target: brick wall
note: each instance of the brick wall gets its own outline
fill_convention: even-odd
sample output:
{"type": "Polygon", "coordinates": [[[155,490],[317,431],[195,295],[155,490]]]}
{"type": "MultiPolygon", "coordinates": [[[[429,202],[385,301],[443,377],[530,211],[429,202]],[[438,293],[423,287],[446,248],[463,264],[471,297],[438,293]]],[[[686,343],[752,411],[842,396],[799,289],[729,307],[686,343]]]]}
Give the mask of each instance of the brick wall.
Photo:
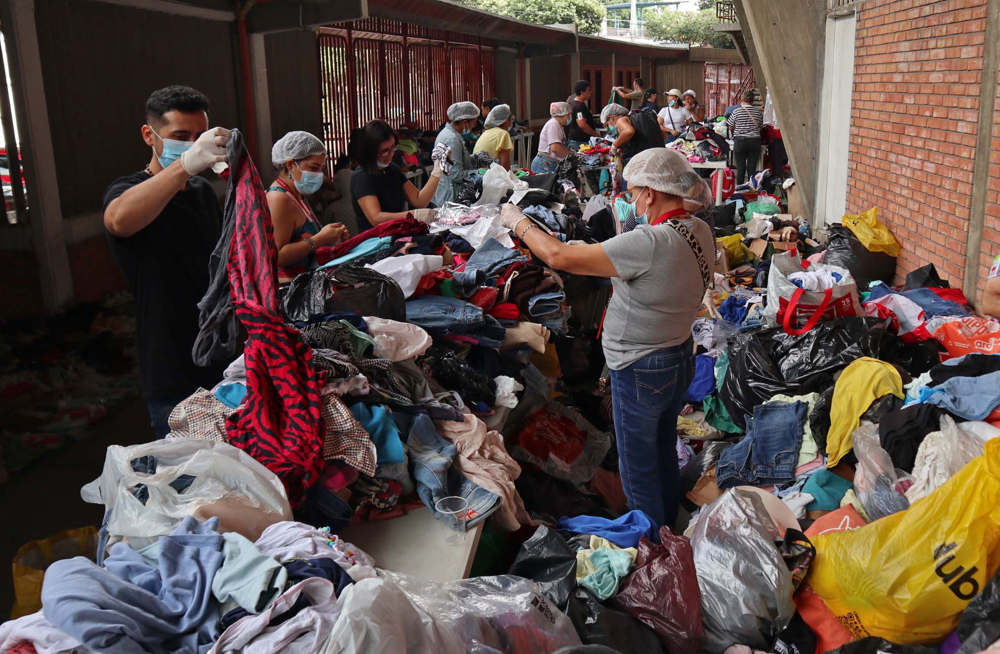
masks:
{"type": "MultiPolygon", "coordinates": [[[[847,206],[849,212],[856,213],[878,205],[879,215],[902,244],[897,276],[931,262],[954,287],[963,284],[967,234],[969,225],[987,3],[983,0],[869,0],[861,4],[857,17],[854,85],[847,206]]],[[[993,243],[998,243],[997,218],[1000,214],[1000,171],[998,167],[991,222],[993,243]]]]}
{"type": "Polygon", "coordinates": [[[993,259],[1000,254],[1000,86],[998,86],[998,96],[994,108],[994,125],[992,135],[990,158],[990,175],[984,223],[983,239],[980,259],[977,299],[981,298],[985,284],[987,274],[993,259]]]}
{"type": "Polygon", "coordinates": [[[126,281],[113,257],[105,236],[101,235],[66,247],[72,276],[75,302],[92,302],[102,300],[108,293],[126,289],[126,281]]]}

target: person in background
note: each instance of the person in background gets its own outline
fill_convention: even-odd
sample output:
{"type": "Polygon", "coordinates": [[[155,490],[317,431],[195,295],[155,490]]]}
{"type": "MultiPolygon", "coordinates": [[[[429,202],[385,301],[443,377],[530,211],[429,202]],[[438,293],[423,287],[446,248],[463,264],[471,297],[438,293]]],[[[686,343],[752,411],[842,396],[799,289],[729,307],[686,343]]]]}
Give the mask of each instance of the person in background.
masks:
{"type": "Polygon", "coordinates": [[[315,250],[318,246],[338,243],[346,234],[346,227],[337,223],[321,226],[306,198],[323,188],[327,154],[325,146],[317,137],[303,130],[287,133],[272,146],[272,163],[279,172],[277,178],[267,192],[267,201],[274,229],[274,240],[278,253],[278,278],[281,283],[289,282],[296,276],[316,268],[315,250]]]}
{"type": "Polygon", "coordinates": [[[393,162],[405,172],[415,169],[420,166],[419,155],[419,147],[412,132],[407,127],[401,127],[397,132],[398,141],[396,153],[393,162]]]}
{"type": "Polygon", "coordinates": [[[704,108],[699,105],[695,91],[689,89],[683,93],[681,100],[683,106],[691,116],[692,121],[700,123],[704,122],[706,117],[704,108]]]}
{"type": "MultiPolygon", "coordinates": [[[[481,114],[481,109],[471,102],[465,101],[452,104],[447,111],[448,123],[438,134],[435,141],[435,151],[442,147],[451,149],[451,164],[449,174],[449,179],[438,185],[432,200],[436,206],[441,207],[458,196],[464,182],[473,172],[470,152],[465,148],[463,134],[469,132],[476,123],[481,114]]],[[[435,172],[439,173],[441,167],[435,166],[435,172]]]]}
{"type": "MultiPolygon", "coordinates": [[[[386,221],[404,217],[409,213],[419,220],[430,222],[436,212],[427,208],[436,192],[440,190],[442,171],[440,165],[436,163],[428,181],[419,192],[393,161],[398,142],[396,134],[385,121],[375,120],[365,125],[360,135],[358,149],[359,165],[353,174],[351,182],[351,196],[358,227],[360,233],[386,221]],[[410,205],[411,211],[407,211],[406,204],[410,205]]],[[[459,144],[458,149],[464,153],[464,148],[459,144]]]]}
{"type": "Polygon", "coordinates": [[[491,99],[484,100],[481,107],[480,114],[479,122],[484,122],[490,111],[502,103],[496,98],[489,98],[491,99]]]}
{"type": "Polygon", "coordinates": [[[681,104],[680,96],[681,92],[677,88],[667,91],[667,105],[661,109],[658,115],[658,121],[665,138],[666,142],[670,142],[677,138],[685,125],[691,122],[691,114],[681,104]]]}
{"type": "Polygon", "coordinates": [[[995,318],[1000,319],[1000,256],[997,256],[992,263],[985,288],[981,308],[982,314],[995,318]]]}
{"type": "Polygon", "coordinates": [[[559,163],[569,155],[568,141],[565,128],[570,122],[573,110],[568,102],[552,102],[550,106],[550,118],[540,131],[538,152],[531,164],[531,171],[536,174],[542,174],[555,172],[559,163]]]}
{"type": "Polygon", "coordinates": [[[200,388],[211,388],[221,379],[225,364],[200,367],[193,362],[192,349],[199,331],[199,303],[208,289],[210,256],[221,234],[222,212],[218,197],[209,182],[198,175],[225,159],[230,132],[220,127],[209,129],[209,98],[188,86],[173,86],[154,91],[145,104],[145,121],[140,135],[152,154],[144,169],[114,181],[105,192],[103,221],[110,249],[125,277],[136,304],[139,367],[144,397],[147,401],[151,425],[158,439],[169,434],[167,419],[175,406],[200,388]]]}
{"type": "Polygon", "coordinates": [[[677,420],[694,373],[694,354],[691,330],[713,272],[715,242],[709,225],[687,213],[712,204],[711,188],[691,167],[683,155],[665,148],[653,148],[637,154],[623,171],[637,216],[648,216],[648,223],[596,245],[568,245],[536,228],[515,205],[507,204],[502,208],[501,221],[536,256],[558,271],[612,279],[613,291],[604,322],[602,342],[610,375],[614,419],[622,481],[629,508],[643,511],[658,525],[674,527],[679,507],[681,484],[676,452],[677,420]]]}
{"type": "Polygon", "coordinates": [[[726,120],[730,135],[734,142],[733,153],[736,169],[736,184],[740,185],[756,174],[762,147],[761,130],[763,126],[763,114],[761,109],[753,104],[756,93],[752,90],[747,90],[743,96],[743,101],[726,120]]]}
{"type": "Polygon", "coordinates": [[[630,113],[621,105],[613,103],[604,107],[600,117],[601,123],[608,127],[608,134],[616,137],[612,145],[612,155],[621,150],[625,166],[637,154],[648,149],[656,147],[664,147],[664,142],[656,120],[648,112],[636,111],[630,113]]]}
{"type": "Polygon", "coordinates": [[[574,86],[575,96],[570,103],[573,113],[573,118],[569,125],[568,134],[569,146],[571,150],[578,151],[581,146],[590,142],[590,138],[600,136],[596,130],[597,124],[588,104],[592,94],[591,84],[585,80],[580,80],[574,86]]]}
{"type": "Polygon", "coordinates": [[[654,89],[650,88],[645,90],[643,98],[643,102],[641,108],[644,111],[651,111],[656,115],[659,111],[659,107],[657,103],[658,97],[658,92],[654,89]]]}
{"type": "Polygon", "coordinates": [[[499,104],[491,110],[484,123],[485,130],[476,143],[473,153],[484,152],[498,161],[505,169],[510,170],[511,164],[511,159],[514,147],[509,131],[514,119],[509,106],[505,104],[499,104]]]}
{"type": "Polygon", "coordinates": [[[355,234],[359,232],[353,207],[351,191],[351,184],[355,163],[348,154],[342,154],[336,161],[334,167],[333,183],[334,189],[339,197],[329,206],[323,220],[324,224],[335,222],[343,224],[347,229],[347,234],[355,234]]]}
{"type": "Polygon", "coordinates": [[[629,109],[633,111],[637,110],[641,108],[644,100],[645,90],[645,82],[640,78],[634,78],[631,91],[621,86],[614,88],[615,93],[621,98],[630,103],[629,109]]]}

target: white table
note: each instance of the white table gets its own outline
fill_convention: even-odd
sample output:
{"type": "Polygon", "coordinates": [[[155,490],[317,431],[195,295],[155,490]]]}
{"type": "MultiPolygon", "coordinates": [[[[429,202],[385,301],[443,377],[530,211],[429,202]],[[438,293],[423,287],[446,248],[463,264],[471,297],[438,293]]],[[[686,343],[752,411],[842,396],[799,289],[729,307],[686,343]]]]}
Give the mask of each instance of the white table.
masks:
{"type": "Polygon", "coordinates": [[[512,137],[515,147],[514,154],[514,158],[511,163],[512,167],[517,167],[523,169],[530,169],[531,157],[534,135],[533,131],[526,131],[512,137]]]}
{"type": "Polygon", "coordinates": [[[339,535],[345,540],[357,546],[374,558],[376,567],[435,581],[452,581],[467,578],[470,572],[483,528],[485,520],[466,532],[466,541],[460,546],[449,546],[444,543],[445,533],[429,509],[422,507],[413,510],[403,516],[382,521],[364,522],[341,531],[339,535]]]}
{"type": "MultiPolygon", "coordinates": [[[[727,168],[727,161],[717,161],[715,162],[691,163],[692,168],[697,169],[710,169],[721,170],[727,168]]],[[[721,205],[724,185],[724,174],[716,175],[715,202],[716,205],[721,205]]]]}

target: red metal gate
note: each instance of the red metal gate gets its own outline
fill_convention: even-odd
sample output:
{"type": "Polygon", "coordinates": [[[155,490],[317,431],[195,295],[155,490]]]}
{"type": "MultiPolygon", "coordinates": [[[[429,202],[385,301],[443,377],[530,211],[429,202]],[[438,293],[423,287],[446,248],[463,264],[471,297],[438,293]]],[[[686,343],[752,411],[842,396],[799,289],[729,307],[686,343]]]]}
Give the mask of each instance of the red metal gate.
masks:
{"type": "Polygon", "coordinates": [[[478,104],[496,94],[495,55],[492,45],[474,37],[379,19],[369,19],[321,30],[319,36],[320,80],[325,141],[333,158],[347,152],[351,130],[377,118],[385,120],[396,129],[406,122],[416,122],[422,130],[436,130],[446,119],[447,108],[453,101],[470,100],[478,104]]]}
{"type": "Polygon", "coordinates": [[[751,65],[735,64],[705,63],[704,89],[706,110],[709,117],[713,117],[724,113],[726,108],[739,103],[742,90],[754,87],[753,72],[751,65]]]}

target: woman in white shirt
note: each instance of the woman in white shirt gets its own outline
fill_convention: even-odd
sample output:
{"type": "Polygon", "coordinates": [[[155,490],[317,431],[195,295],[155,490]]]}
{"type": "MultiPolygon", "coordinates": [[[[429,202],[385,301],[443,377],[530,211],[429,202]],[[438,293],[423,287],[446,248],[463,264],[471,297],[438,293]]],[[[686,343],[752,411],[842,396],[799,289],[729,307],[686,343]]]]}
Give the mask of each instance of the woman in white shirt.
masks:
{"type": "Polygon", "coordinates": [[[692,120],[691,114],[681,103],[681,94],[680,90],[675,88],[668,91],[666,99],[666,106],[658,113],[658,121],[661,126],[666,142],[670,142],[678,137],[682,128],[692,120]]]}
{"type": "Polygon", "coordinates": [[[557,165],[569,155],[567,135],[564,127],[571,121],[572,109],[567,102],[553,102],[550,106],[550,119],[543,127],[540,133],[538,153],[531,163],[531,169],[534,174],[542,174],[555,172],[557,165]]]}

